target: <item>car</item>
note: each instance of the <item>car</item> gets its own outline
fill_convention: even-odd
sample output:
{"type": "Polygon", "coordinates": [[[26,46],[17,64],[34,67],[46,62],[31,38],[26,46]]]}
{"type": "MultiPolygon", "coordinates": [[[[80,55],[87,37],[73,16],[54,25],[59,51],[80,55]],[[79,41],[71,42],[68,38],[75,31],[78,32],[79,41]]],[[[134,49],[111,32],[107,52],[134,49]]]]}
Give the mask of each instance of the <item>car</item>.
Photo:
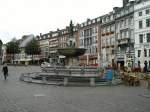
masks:
{"type": "Polygon", "coordinates": [[[42,68],[46,67],[50,67],[51,66],[50,63],[46,62],[42,62],[41,66],[42,68]]]}

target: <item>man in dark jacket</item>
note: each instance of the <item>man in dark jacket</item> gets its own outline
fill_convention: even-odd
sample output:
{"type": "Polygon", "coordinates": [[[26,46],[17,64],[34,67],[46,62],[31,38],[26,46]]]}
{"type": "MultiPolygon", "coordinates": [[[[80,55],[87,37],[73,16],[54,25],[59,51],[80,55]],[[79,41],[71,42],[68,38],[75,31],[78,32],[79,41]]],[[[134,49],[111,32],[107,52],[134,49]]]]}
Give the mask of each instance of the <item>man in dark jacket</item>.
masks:
{"type": "Polygon", "coordinates": [[[6,63],[4,63],[3,68],[4,79],[6,80],[8,75],[8,68],[6,63]]]}

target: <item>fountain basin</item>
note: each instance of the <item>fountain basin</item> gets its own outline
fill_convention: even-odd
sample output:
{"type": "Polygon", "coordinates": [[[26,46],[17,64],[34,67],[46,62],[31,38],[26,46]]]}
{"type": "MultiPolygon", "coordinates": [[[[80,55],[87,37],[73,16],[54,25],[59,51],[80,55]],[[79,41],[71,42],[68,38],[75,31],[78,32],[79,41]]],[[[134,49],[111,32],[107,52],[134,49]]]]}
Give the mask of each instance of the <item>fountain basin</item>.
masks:
{"type": "Polygon", "coordinates": [[[82,48],[59,48],[61,49],[57,49],[57,52],[61,55],[63,55],[67,57],[75,57],[83,55],[85,53],[86,49],[82,48]]]}

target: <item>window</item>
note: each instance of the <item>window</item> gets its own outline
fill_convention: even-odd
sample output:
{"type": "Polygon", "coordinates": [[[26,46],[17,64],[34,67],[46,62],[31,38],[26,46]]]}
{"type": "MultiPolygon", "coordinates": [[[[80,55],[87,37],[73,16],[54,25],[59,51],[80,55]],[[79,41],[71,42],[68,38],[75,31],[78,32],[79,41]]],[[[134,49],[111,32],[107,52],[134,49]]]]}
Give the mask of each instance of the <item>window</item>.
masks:
{"type": "Polygon", "coordinates": [[[140,17],[141,16],[142,16],[142,11],[138,13],[140,17]]]}
{"type": "Polygon", "coordinates": [[[138,67],[140,67],[140,61],[138,61],[138,67]]]}
{"type": "Polygon", "coordinates": [[[139,28],[140,30],[143,26],[143,25],[142,21],[139,21],[139,28]]]}
{"type": "Polygon", "coordinates": [[[126,25],[126,20],[125,18],[124,25],[125,27],[126,25]]]}
{"type": "Polygon", "coordinates": [[[82,36],[84,36],[84,31],[82,31],[82,36]]]}
{"type": "Polygon", "coordinates": [[[84,46],[87,46],[87,39],[84,39],[84,46]]]}
{"type": "Polygon", "coordinates": [[[89,37],[87,40],[87,45],[89,45],[89,37]]]}
{"type": "Polygon", "coordinates": [[[90,47],[89,49],[89,53],[91,54],[92,53],[92,49],[90,47]]]}
{"type": "Polygon", "coordinates": [[[92,44],[92,38],[89,38],[90,44],[91,46],[92,44]]]}
{"type": "Polygon", "coordinates": [[[146,19],[146,27],[150,27],[150,19],[146,19]]]}
{"type": "Polygon", "coordinates": [[[144,56],[147,57],[147,49],[144,49],[144,56]]]}
{"type": "Polygon", "coordinates": [[[146,12],[144,13],[149,14],[150,13],[150,9],[148,9],[144,11],[146,12]]]}
{"type": "Polygon", "coordinates": [[[120,23],[120,28],[124,27],[123,26],[123,20],[121,20],[120,23]]]}
{"type": "Polygon", "coordinates": [[[115,54],[115,50],[112,49],[112,54],[115,54]]]}
{"type": "Polygon", "coordinates": [[[139,43],[143,43],[143,34],[140,34],[139,37],[139,43]]]}
{"type": "Polygon", "coordinates": [[[126,35],[127,34],[125,30],[124,34],[124,38],[127,38],[126,35]]]}
{"type": "Polygon", "coordinates": [[[138,50],[138,57],[140,57],[141,51],[142,50],[138,50]]]}
{"type": "Polygon", "coordinates": [[[80,46],[84,45],[83,44],[83,39],[81,39],[80,42],[80,46]]]}
{"type": "Polygon", "coordinates": [[[122,32],[121,31],[120,36],[121,39],[124,38],[124,32],[122,32]]]}
{"type": "Polygon", "coordinates": [[[128,21],[129,26],[130,25],[133,25],[133,17],[130,17],[128,21]]]}
{"type": "Polygon", "coordinates": [[[147,42],[150,42],[150,33],[147,33],[147,42]]]}
{"type": "Polygon", "coordinates": [[[96,46],[96,54],[98,50],[98,49],[96,46]]]}

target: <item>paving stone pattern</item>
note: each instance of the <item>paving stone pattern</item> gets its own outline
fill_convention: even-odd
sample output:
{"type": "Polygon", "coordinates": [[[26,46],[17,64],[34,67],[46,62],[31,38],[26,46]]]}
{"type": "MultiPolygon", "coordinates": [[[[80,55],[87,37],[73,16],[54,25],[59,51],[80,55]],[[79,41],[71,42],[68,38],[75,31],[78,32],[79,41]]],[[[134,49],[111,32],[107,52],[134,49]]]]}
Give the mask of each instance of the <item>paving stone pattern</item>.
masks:
{"type": "MultiPolygon", "coordinates": [[[[146,91],[146,87],[147,86],[143,85],[139,87],[127,87],[122,85],[120,86],[115,86],[87,87],[65,87],[59,86],[43,85],[30,83],[26,83],[19,80],[19,77],[21,73],[28,72],[41,72],[40,67],[36,66],[31,66],[25,67],[23,66],[19,67],[9,66],[9,76],[7,81],[4,81],[3,76],[1,71],[0,74],[0,112],[150,112],[150,98],[145,98],[140,96],[140,95],[145,93],[146,91]]],[[[0,69],[2,69],[1,65],[0,69]]]]}

